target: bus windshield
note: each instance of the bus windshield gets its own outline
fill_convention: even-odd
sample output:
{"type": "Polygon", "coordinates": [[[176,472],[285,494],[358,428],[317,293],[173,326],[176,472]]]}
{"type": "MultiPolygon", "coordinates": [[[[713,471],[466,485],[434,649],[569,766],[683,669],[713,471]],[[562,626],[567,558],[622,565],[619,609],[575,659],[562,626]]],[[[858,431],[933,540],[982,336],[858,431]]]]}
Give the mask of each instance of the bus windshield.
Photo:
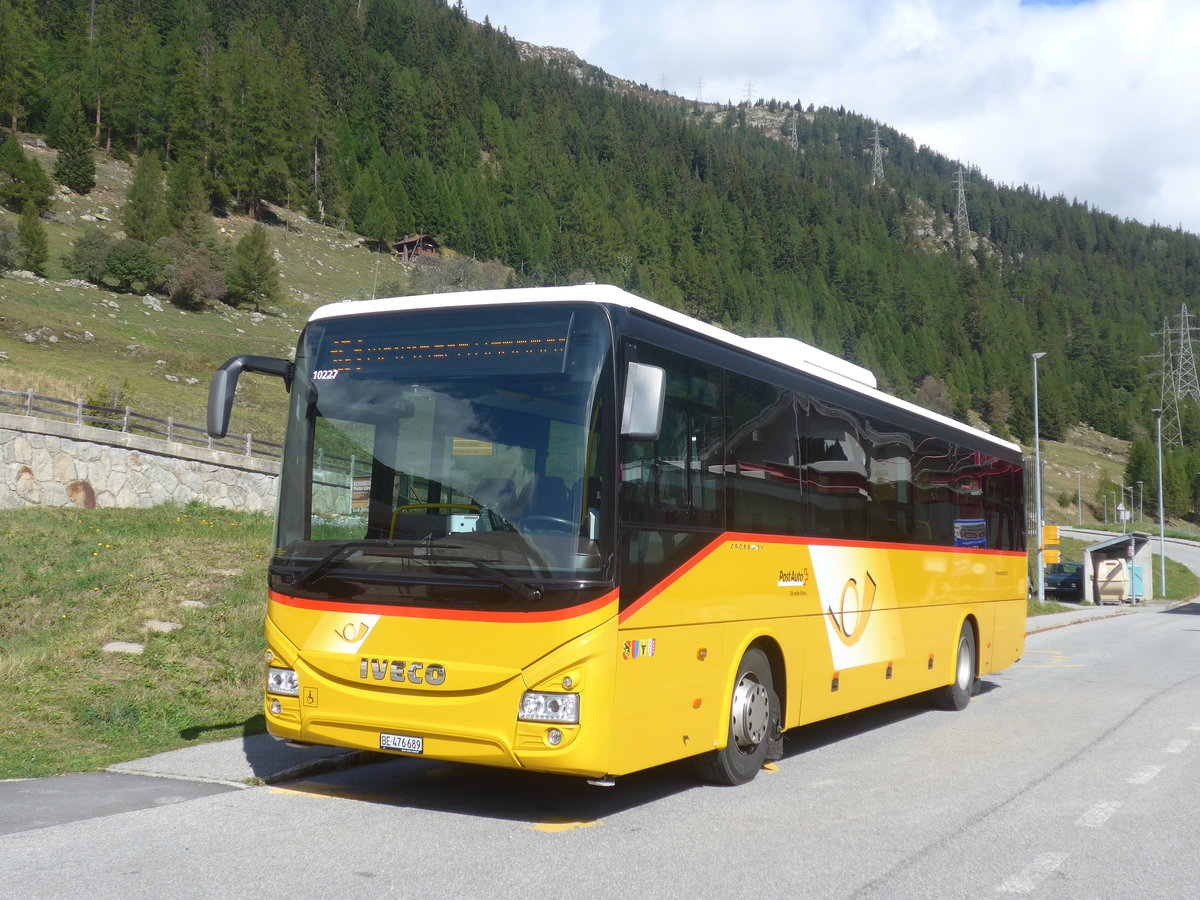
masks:
{"type": "Polygon", "coordinates": [[[546,592],[611,580],[612,504],[603,487],[612,451],[611,327],[602,309],[555,304],[392,312],[316,320],[308,326],[299,348],[282,473],[272,578],[308,595],[379,601],[382,595],[434,604],[429,585],[442,585],[444,595],[507,605],[543,602],[546,592]]]}

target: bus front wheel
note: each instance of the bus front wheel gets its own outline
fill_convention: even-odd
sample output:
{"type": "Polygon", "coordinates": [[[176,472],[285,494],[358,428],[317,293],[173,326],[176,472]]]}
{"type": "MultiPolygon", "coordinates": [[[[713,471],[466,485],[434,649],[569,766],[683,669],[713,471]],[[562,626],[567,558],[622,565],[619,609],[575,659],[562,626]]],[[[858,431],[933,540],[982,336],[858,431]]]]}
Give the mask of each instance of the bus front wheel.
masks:
{"type": "Polygon", "coordinates": [[[957,643],[954,677],[953,683],[933,691],[931,698],[935,707],[951,711],[958,711],[966,708],[974,691],[976,672],[976,644],[973,629],[969,621],[963,623],[957,643]]]}
{"type": "Polygon", "coordinates": [[[779,733],[780,705],[774,689],[771,667],[765,654],[757,648],[750,648],[742,658],[734,682],[726,746],[696,757],[696,768],[701,778],[715,784],[738,785],[751,781],[765,763],[772,741],[779,733]]]}

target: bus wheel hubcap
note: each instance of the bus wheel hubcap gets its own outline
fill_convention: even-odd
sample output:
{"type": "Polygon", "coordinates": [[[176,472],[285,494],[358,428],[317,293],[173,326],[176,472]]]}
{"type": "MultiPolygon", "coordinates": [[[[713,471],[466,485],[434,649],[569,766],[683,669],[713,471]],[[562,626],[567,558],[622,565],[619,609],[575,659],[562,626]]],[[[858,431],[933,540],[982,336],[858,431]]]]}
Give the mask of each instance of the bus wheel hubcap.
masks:
{"type": "Polygon", "coordinates": [[[960,688],[966,689],[972,676],[970,655],[966,638],[960,639],[957,666],[957,682],[960,688]]]}
{"type": "Polygon", "coordinates": [[[732,728],[734,740],[739,749],[747,749],[755,746],[763,740],[766,735],[769,720],[770,706],[768,692],[762,684],[747,675],[740,680],[734,692],[732,712],[732,728]]]}

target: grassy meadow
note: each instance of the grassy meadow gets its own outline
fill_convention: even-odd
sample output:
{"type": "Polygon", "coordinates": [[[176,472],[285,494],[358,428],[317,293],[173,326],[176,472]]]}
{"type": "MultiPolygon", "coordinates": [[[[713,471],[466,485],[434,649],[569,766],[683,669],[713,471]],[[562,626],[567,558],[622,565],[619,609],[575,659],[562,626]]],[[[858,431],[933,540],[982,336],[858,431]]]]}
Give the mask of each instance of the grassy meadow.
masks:
{"type": "Polygon", "coordinates": [[[271,541],[269,516],[239,514],[195,505],[144,510],[0,509],[0,514],[0,628],[0,778],[28,777],[87,770],[197,742],[262,730],[261,699],[265,568],[271,541]],[[115,641],[143,643],[141,655],[104,652],[102,646],[115,641]],[[146,629],[151,620],[181,625],[167,634],[146,629]]]}

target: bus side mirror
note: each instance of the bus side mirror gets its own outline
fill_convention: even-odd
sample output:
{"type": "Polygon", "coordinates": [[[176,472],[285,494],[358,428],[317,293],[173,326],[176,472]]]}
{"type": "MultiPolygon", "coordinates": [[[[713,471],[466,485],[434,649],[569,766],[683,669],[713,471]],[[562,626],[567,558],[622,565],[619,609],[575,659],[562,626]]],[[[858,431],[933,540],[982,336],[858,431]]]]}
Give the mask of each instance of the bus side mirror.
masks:
{"type": "Polygon", "coordinates": [[[634,440],[648,441],[657,440],[660,435],[665,397],[666,372],[660,367],[631,362],[628,366],[623,405],[621,435],[634,440]]]}
{"type": "Polygon", "coordinates": [[[230,359],[215,373],[210,384],[207,411],[207,433],[214,438],[223,438],[227,433],[236,386],[241,373],[245,371],[274,375],[284,380],[286,389],[290,392],[294,369],[294,364],[285,359],[258,356],[242,355],[230,359]]]}

